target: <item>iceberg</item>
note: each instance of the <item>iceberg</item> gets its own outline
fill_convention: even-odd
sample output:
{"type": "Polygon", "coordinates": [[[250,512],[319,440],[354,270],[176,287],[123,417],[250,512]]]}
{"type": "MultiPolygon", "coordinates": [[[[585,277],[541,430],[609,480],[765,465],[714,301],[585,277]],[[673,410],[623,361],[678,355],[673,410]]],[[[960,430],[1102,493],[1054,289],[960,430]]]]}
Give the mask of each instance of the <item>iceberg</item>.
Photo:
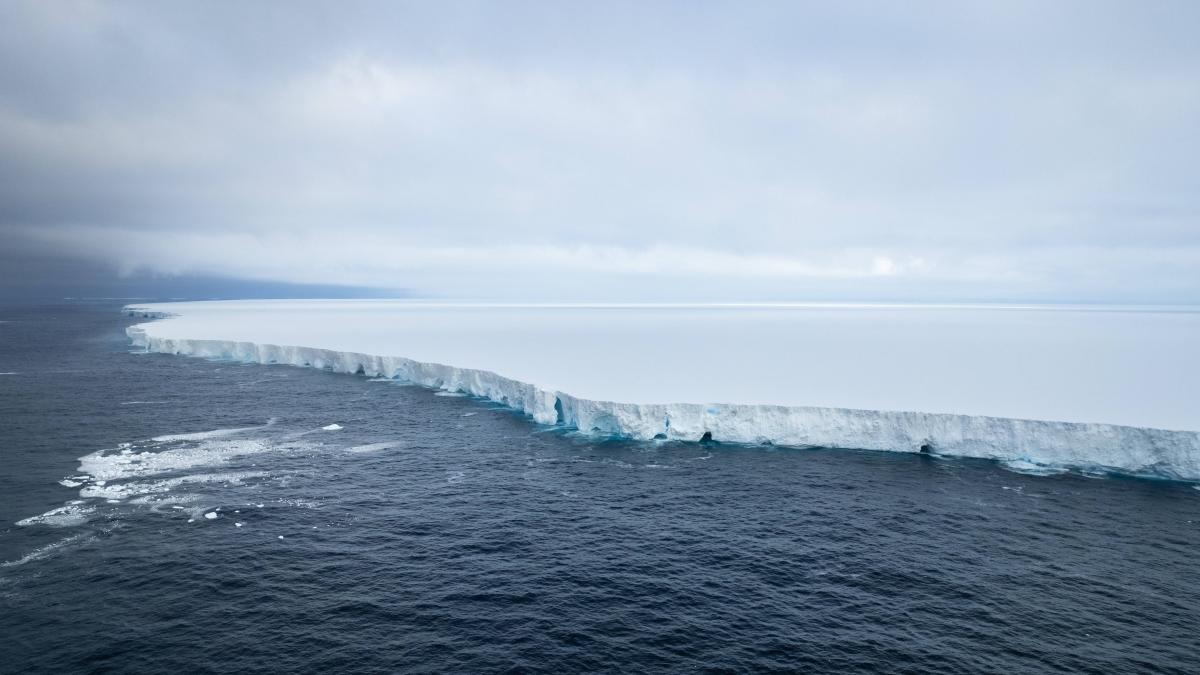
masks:
{"type": "Polygon", "coordinates": [[[904,452],[993,459],[1018,467],[1097,469],[1180,480],[1200,480],[1200,411],[1194,402],[1194,384],[1200,380],[1200,312],[1192,309],[797,305],[498,305],[369,300],[365,301],[240,301],[169,303],[125,308],[128,313],[155,319],[126,329],[134,345],[153,352],[267,364],[284,364],[396,380],[487,399],[525,413],[538,423],[639,440],[663,439],[904,452]]]}

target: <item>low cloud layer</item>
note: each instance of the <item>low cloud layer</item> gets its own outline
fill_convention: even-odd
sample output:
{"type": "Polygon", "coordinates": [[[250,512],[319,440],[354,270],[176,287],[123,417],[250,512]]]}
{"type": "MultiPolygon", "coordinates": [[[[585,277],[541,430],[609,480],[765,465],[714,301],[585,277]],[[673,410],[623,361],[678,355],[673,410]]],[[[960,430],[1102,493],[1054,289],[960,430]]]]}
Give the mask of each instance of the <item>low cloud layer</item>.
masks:
{"type": "Polygon", "coordinates": [[[0,5],[0,234],[12,250],[109,265],[119,273],[198,274],[273,281],[405,288],[429,295],[542,299],[981,300],[1200,303],[1200,48],[1191,33],[1200,15],[1193,3],[1157,3],[1152,8],[1084,3],[925,3],[892,8],[850,3],[822,11],[781,5],[501,4],[217,4],[12,2],[0,5]]]}

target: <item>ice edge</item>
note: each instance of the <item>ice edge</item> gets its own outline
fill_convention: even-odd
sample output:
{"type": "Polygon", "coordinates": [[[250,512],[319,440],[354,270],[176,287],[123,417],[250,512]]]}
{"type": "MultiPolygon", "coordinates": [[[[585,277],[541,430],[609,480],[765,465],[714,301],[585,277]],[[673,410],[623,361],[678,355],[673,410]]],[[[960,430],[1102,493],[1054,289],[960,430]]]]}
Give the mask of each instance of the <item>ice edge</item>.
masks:
{"type": "MultiPolygon", "coordinates": [[[[719,404],[638,404],[582,399],[560,391],[547,390],[488,371],[418,361],[398,356],[382,356],[306,347],[219,340],[197,340],[149,335],[142,323],[125,329],[134,346],[153,352],[266,364],[281,364],[392,379],[488,399],[529,415],[535,422],[639,440],[661,438],[689,441],[708,440],[735,443],[937,454],[1086,470],[1100,469],[1139,476],[1184,480],[1200,480],[1200,432],[1166,430],[1097,423],[1060,422],[953,414],[765,405],[719,404]]],[[[170,314],[132,310],[126,313],[146,318],[167,318],[170,314]]]]}

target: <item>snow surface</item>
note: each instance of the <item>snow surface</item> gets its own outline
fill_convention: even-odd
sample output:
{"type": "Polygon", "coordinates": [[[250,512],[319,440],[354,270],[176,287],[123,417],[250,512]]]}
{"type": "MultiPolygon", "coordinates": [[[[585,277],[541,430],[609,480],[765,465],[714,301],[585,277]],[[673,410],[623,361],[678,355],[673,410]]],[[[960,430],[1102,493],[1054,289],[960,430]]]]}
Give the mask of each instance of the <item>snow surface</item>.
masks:
{"type": "Polygon", "coordinates": [[[129,328],[134,344],[159,352],[315,367],[400,380],[488,398],[526,412],[539,422],[644,439],[661,437],[698,441],[706,432],[719,441],[921,452],[993,458],[1023,466],[1105,467],[1141,474],[1200,480],[1200,411],[1194,391],[1200,375],[1200,310],[1181,308],[866,306],[844,305],[493,305],[392,301],[305,301],[165,303],[128,308],[139,316],[164,318],[129,328]]]}

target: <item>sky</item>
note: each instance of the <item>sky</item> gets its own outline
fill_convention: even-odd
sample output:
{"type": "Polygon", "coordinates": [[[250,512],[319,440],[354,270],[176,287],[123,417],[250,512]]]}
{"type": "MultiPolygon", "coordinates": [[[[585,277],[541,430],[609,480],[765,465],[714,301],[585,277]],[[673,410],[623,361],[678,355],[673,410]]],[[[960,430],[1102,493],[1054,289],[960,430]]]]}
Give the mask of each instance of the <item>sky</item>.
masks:
{"type": "Polygon", "coordinates": [[[0,292],[129,289],[159,295],[181,280],[212,279],[250,295],[283,287],[471,299],[576,300],[1200,303],[1200,3],[1192,2],[584,2],[102,2],[9,0],[0,4],[0,292]]]}

